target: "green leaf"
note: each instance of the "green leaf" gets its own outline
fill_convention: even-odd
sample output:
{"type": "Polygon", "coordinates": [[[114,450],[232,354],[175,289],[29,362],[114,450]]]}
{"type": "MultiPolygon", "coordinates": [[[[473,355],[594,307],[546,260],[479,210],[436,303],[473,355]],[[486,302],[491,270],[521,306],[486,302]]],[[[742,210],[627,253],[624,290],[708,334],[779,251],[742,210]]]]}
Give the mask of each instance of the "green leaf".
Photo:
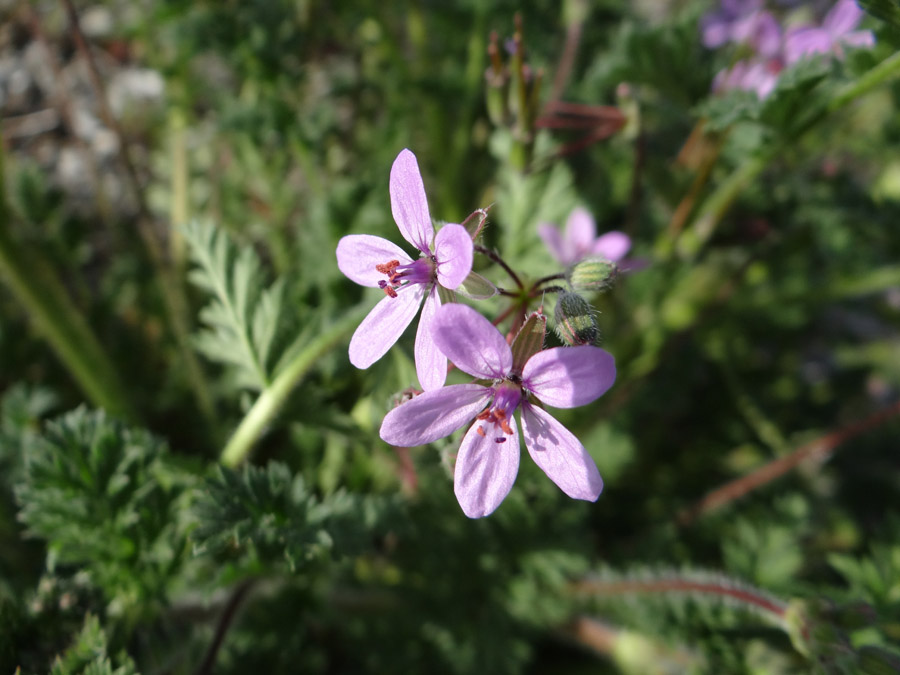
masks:
{"type": "Polygon", "coordinates": [[[896,0],[857,0],[860,7],[870,14],[887,23],[890,27],[896,31],[900,31],[900,1],[896,0]]]}
{"type": "Polygon", "coordinates": [[[238,387],[261,391],[269,386],[277,371],[276,365],[284,351],[283,336],[290,332],[283,312],[284,282],[280,280],[265,288],[264,272],[258,256],[252,247],[238,248],[225,232],[209,224],[194,221],[185,227],[185,234],[195,266],[190,275],[192,282],[213,296],[213,300],[200,311],[200,319],[206,327],[195,338],[196,348],[208,358],[231,367],[238,387]]]}
{"type": "Polygon", "coordinates": [[[323,558],[352,554],[364,549],[376,528],[380,527],[387,514],[386,501],[373,497],[366,498],[339,492],[324,498],[317,497],[299,474],[294,477],[286,465],[273,462],[264,467],[246,466],[239,472],[220,466],[216,477],[208,481],[203,495],[195,505],[193,512],[199,522],[191,535],[196,553],[228,558],[242,558],[270,565],[285,563],[292,572],[323,558]]]}
{"type": "Polygon", "coordinates": [[[86,616],[84,625],[74,644],[61,656],[57,656],[50,671],[51,675],[137,675],[138,671],[132,659],[125,652],[111,660],[108,651],[108,641],[97,617],[90,614],[86,616]]]}
{"type": "Polygon", "coordinates": [[[50,567],[57,563],[81,565],[90,573],[92,583],[102,589],[110,602],[115,600],[120,607],[141,607],[141,602],[163,593],[168,579],[186,549],[180,501],[192,481],[191,477],[164,460],[164,444],[143,429],[131,429],[107,418],[104,412],[93,412],[80,408],[49,422],[27,457],[22,483],[15,492],[21,506],[19,518],[27,526],[27,534],[46,540],[50,555],[50,567]]]}
{"type": "Polygon", "coordinates": [[[753,120],[758,118],[763,103],[754,92],[738,90],[732,90],[723,93],[713,95],[701,103],[696,109],[697,114],[706,119],[706,130],[713,132],[722,131],[742,120],[753,120]]]}
{"type": "Polygon", "coordinates": [[[770,96],[766,98],[759,115],[761,121],[771,127],[780,131],[790,138],[821,110],[826,101],[817,88],[834,70],[834,65],[830,59],[816,56],[802,60],[781,72],[776,86],[770,96]]]}

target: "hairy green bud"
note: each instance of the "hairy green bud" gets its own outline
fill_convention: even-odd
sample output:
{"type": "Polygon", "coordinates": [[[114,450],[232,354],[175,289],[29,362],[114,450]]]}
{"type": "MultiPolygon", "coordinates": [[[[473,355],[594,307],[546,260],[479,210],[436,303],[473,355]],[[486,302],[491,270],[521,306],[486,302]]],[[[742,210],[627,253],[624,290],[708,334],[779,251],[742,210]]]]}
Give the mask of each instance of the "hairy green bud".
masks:
{"type": "Polygon", "coordinates": [[[599,329],[594,318],[594,310],[586,300],[576,293],[564,292],[559,295],[555,308],[556,330],[561,340],[569,346],[592,344],[596,342],[599,336],[599,329]]]}
{"type": "Polygon", "coordinates": [[[574,265],[568,273],[568,280],[574,291],[579,292],[595,292],[608,290],[614,286],[618,275],[618,267],[616,263],[602,258],[593,258],[584,260],[574,265]]]}

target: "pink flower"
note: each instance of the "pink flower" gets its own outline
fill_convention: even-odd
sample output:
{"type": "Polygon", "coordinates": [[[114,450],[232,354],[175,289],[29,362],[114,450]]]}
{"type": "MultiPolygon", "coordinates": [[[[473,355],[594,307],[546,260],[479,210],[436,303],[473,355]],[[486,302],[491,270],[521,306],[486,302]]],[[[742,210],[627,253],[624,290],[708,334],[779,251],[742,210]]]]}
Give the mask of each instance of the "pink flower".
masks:
{"type": "Polygon", "coordinates": [[[716,77],[713,84],[713,91],[741,90],[755,92],[761,100],[769,96],[776,86],[780,72],[783,70],[783,62],[777,58],[743,60],[736,63],[729,69],[721,71],[716,77]]]}
{"type": "Polygon", "coordinates": [[[340,240],[336,252],[339,270],[359,285],[382,288],[386,295],[365,318],[352,336],[349,348],[349,359],[357,368],[366,369],[383,356],[396,342],[413,319],[424,299],[424,304],[415,342],[415,359],[418,379],[424,390],[439,389],[446,380],[447,361],[432,343],[429,325],[440,304],[437,288],[438,284],[450,290],[457,288],[470,273],[473,259],[473,243],[465,228],[457,224],[446,224],[435,236],[423,183],[415,155],[405,148],[394,161],[390,177],[390,193],[393,216],[402,236],[422,253],[415,261],[398,246],[380,237],[369,235],[347,235],[340,240]]]}
{"type": "Polygon", "coordinates": [[[429,443],[446,436],[475,420],[464,437],[457,457],[454,476],[454,491],[464,512],[470,519],[489,515],[498,507],[513,486],[519,465],[519,437],[514,412],[519,410],[526,447],[534,462],[571,498],[596,501],[604,485],[594,461],[576,437],[542,408],[541,402],[560,408],[572,408],[593,402],[613,385],[616,372],[613,356],[594,346],[555,348],[535,353],[518,372],[513,366],[512,351],[499,331],[474,309],[457,303],[441,307],[431,324],[434,343],[458,368],[476,378],[490,380],[491,384],[458,384],[426,392],[395,408],[385,417],[380,432],[381,438],[392,445],[407,447],[429,443]]]}
{"type": "Polygon", "coordinates": [[[791,30],[786,37],[784,50],[787,64],[791,64],[807,56],[815,54],[833,54],[841,60],[844,55],[843,47],[870,47],[874,45],[874,36],[870,30],[855,30],[864,14],[853,0],[839,0],[824,18],[821,28],[815,27],[801,27],[791,30]]]}
{"type": "Polygon", "coordinates": [[[567,219],[564,235],[556,225],[544,223],[539,226],[538,233],[552,255],[562,264],[566,266],[572,265],[587,257],[598,256],[614,262],[621,260],[631,248],[631,239],[620,231],[611,231],[597,237],[595,220],[587,210],[579,207],[573,210],[567,219]]]}

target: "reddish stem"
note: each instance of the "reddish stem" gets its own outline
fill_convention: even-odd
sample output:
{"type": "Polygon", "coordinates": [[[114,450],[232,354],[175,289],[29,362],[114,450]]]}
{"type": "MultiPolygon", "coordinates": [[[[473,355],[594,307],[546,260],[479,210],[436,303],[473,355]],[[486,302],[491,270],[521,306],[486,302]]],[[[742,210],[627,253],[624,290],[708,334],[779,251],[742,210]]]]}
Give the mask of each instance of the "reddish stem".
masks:
{"type": "Polygon", "coordinates": [[[626,580],[610,581],[584,580],[574,584],[574,588],[577,592],[604,595],[617,595],[635,593],[666,593],[670,592],[699,593],[728,597],[766,612],[773,615],[780,621],[784,619],[787,608],[786,604],[769,596],[743,588],[737,588],[713,582],[704,582],[682,579],[663,579],[659,580],[626,580]]]}
{"type": "Polygon", "coordinates": [[[877,426],[900,413],[900,400],[892,405],[868,417],[799,447],[788,455],[774,460],[747,475],[731,481],[709,493],[694,505],[680,513],[676,521],[681,525],[687,525],[704,515],[744,496],[752,491],[777,479],[796,467],[807,459],[823,460],[842,443],[877,426]]]}

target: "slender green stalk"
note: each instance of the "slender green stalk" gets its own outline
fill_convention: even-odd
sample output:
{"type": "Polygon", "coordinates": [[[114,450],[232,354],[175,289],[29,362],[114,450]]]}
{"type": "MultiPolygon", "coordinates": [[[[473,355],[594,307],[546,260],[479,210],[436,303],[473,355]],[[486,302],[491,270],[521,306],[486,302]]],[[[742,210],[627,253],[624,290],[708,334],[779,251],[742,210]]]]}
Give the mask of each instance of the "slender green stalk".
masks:
{"type": "Polygon", "coordinates": [[[0,144],[0,271],[14,294],[22,304],[36,328],[43,335],[92,403],[112,414],[133,421],[137,417],[117,373],[87,321],[74,304],[50,266],[35,251],[23,248],[13,239],[9,231],[9,215],[6,207],[3,168],[3,150],[0,144]]]}
{"type": "Polygon", "coordinates": [[[240,423],[222,453],[220,462],[229,467],[238,466],[246,460],[252,448],[264,429],[274,418],[296,386],[301,382],[318,360],[332,349],[354,329],[372,307],[367,303],[353,309],[340,320],[307,345],[283,370],[262,393],[240,423]]]}
{"type": "MultiPolygon", "coordinates": [[[[712,235],[724,215],[738,196],[779,154],[782,146],[774,144],[735,169],[732,173],[705,201],[691,229],[685,232],[677,244],[681,254],[689,256],[695,254],[712,235]]],[[[838,91],[821,109],[810,116],[794,133],[794,138],[798,138],[814,127],[829,115],[895,77],[900,76],[900,52],[896,52],[863,75],[857,80],[838,91]]]]}

